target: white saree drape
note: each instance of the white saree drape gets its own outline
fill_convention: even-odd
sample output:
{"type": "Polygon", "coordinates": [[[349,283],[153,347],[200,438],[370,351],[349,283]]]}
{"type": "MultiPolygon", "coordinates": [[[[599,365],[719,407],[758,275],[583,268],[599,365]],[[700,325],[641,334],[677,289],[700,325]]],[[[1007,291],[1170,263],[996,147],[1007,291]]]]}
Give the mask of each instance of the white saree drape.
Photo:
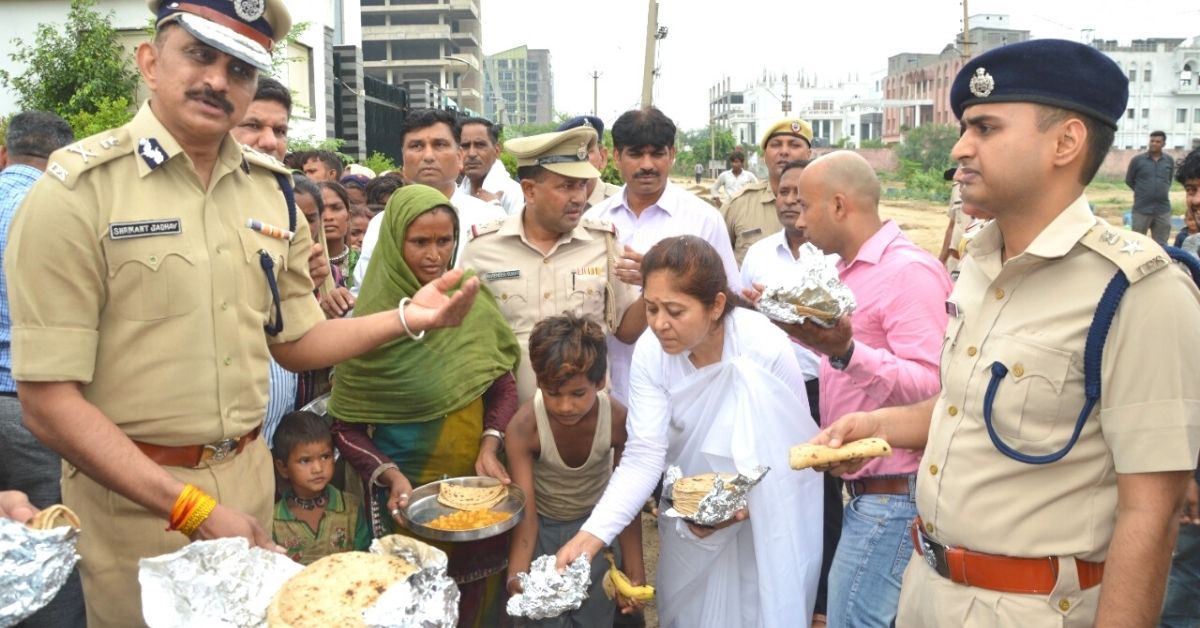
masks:
{"type": "Polygon", "coordinates": [[[666,465],[680,465],[685,476],[712,471],[747,471],[760,464],[772,469],[748,496],[750,518],[699,540],[681,520],[664,517],[659,520],[661,548],[657,574],[659,622],[663,628],[761,628],[809,626],[822,554],[822,476],[810,471],[792,471],[788,465],[788,447],[809,440],[817,431],[808,410],[803,379],[787,337],[760,314],[737,308],[726,317],[722,361],[697,370],[685,355],[667,355],[650,332],[639,341],[632,369],[629,432],[626,453],[597,509],[584,529],[618,530],[633,517],[622,513],[639,507],[666,465]]]}

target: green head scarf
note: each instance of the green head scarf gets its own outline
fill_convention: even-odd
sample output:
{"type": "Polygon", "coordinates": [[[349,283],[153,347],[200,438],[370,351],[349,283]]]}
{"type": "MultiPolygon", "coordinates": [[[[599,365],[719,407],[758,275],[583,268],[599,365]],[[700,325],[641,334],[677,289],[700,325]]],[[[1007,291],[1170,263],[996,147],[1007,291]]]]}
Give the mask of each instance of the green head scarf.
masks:
{"type": "MultiPolygon", "coordinates": [[[[490,292],[482,286],[469,312],[459,327],[428,331],[420,343],[404,336],[336,366],[328,409],[331,415],[348,422],[369,423],[421,422],[436,419],[461,408],[482,395],[500,376],[516,368],[521,353],[516,339],[490,292]]],[[[422,286],[401,253],[408,229],[418,217],[437,206],[453,210],[457,224],[457,212],[445,196],[433,188],[417,184],[405,186],[393,194],[386,207],[378,241],[366,273],[354,313],[356,317],[395,310],[399,301],[416,293],[422,286]]]]}

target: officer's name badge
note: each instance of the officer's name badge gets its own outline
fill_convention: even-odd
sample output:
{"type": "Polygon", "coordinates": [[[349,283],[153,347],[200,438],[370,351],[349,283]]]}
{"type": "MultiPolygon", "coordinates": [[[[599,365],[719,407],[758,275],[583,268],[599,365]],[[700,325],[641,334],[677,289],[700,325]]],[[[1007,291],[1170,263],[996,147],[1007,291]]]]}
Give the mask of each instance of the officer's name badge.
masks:
{"type": "Polygon", "coordinates": [[[160,220],[124,222],[118,223],[111,223],[109,229],[109,238],[114,240],[165,235],[179,234],[182,232],[181,219],[175,218],[160,220]]]}
{"type": "Polygon", "coordinates": [[[599,266],[590,266],[579,269],[574,274],[581,275],[601,276],[606,274],[606,268],[599,266]]]}
{"type": "Polygon", "coordinates": [[[516,278],[520,278],[520,270],[509,270],[507,271],[499,271],[486,273],[483,278],[489,282],[503,279],[516,278]]]}

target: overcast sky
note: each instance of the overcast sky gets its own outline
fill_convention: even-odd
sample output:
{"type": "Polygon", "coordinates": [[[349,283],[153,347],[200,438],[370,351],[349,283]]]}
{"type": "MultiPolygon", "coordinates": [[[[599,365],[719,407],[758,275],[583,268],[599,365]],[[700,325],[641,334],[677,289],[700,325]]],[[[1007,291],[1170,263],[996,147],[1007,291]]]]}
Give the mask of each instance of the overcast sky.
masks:
{"type": "MultiPolygon", "coordinates": [[[[819,80],[857,75],[864,79],[886,69],[887,57],[902,52],[937,53],[956,36],[962,25],[962,3],[952,0],[805,2],[794,0],[660,0],[659,23],[670,30],[660,45],[660,76],[656,83],[655,102],[684,129],[706,127],[708,88],[727,75],[736,89],[766,71],[816,74],[819,80]]],[[[590,113],[592,106],[592,70],[599,71],[599,110],[608,125],[622,112],[639,104],[648,0],[481,0],[485,55],[522,45],[550,49],[554,78],[555,110],[572,114],[590,113]]],[[[1082,29],[1094,29],[1095,37],[1126,42],[1137,37],[1200,37],[1200,9],[1194,0],[1145,0],[1122,2],[1071,0],[975,0],[969,3],[970,15],[996,13],[1009,15],[1010,28],[1030,30],[1033,37],[1080,40],[1082,29]]]]}

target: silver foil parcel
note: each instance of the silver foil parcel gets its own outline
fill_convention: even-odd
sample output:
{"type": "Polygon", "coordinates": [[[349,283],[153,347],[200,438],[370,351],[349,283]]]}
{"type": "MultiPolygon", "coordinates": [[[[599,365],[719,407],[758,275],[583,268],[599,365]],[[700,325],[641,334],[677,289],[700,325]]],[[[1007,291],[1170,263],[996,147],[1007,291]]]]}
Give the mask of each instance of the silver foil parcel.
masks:
{"type": "Polygon", "coordinates": [[[397,556],[416,566],[419,570],[406,579],[391,585],[363,615],[366,623],[373,628],[451,628],[457,625],[460,593],[456,584],[447,574],[448,557],[443,551],[416,540],[399,535],[391,535],[372,541],[370,553],[397,556]]]}
{"type": "Polygon", "coordinates": [[[544,554],[533,561],[527,573],[517,574],[523,591],[508,598],[507,611],[510,616],[518,616],[536,620],[552,618],[570,610],[577,610],[588,596],[588,590],[591,585],[591,560],[585,552],[567,566],[562,574],[556,570],[556,556],[544,554]]]}
{"type": "MultiPolygon", "coordinates": [[[[696,513],[691,516],[684,515],[672,507],[667,509],[663,514],[684,519],[700,526],[714,526],[732,519],[736,512],[747,507],[746,497],[750,490],[761,481],[770,468],[758,466],[748,474],[739,474],[726,482],[718,473],[711,490],[701,499],[696,513]]],[[[683,476],[678,466],[670,466],[665,474],[664,487],[664,495],[671,496],[673,483],[683,476]]]]}
{"type": "Polygon", "coordinates": [[[79,559],[76,548],[79,531],[69,525],[48,530],[35,530],[13,520],[0,518],[0,626],[6,627],[16,625],[49,603],[66,581],[79,559]]]}
{"type": "Polygon", "coordinates": [[[856,304],[854,296],[848,287],[841,281],[835,266],[829,262],[824,254],[809,243],[802,245],[802,263],[799,268],[769,277],[757,305],[758,310],[774,320],[786,323],[800,324],[808,321],[825,328],[832,327],[839,318],[854,311],[856,304]],[[799,311],[797,305],[821,311],[824,316],[815,316],[799,311]]]}

